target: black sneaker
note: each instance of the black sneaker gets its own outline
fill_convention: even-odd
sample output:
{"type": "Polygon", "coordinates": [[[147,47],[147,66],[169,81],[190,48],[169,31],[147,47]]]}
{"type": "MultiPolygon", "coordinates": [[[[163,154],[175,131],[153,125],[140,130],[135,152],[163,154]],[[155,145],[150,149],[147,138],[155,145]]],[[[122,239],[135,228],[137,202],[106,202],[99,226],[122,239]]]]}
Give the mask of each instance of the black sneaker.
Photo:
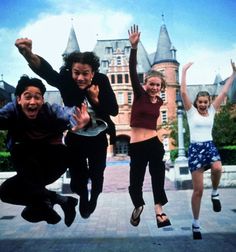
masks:
{"type": "Polygon", "coordinates": [[[24,208],[21,214],[22,218],[30,222],[35,223],[42,221],[46,221],[49,224],[57,224],[61,219],[60,215],[50,206],[49,205],[44,203],[45,204],[41,204],[32,206],[28,206],[24,208]]]}
{"type": "Polygon", "coordinates": [[[194,240],[198,240],[202,239],[202,236],[200,231],[200,227],[195,227],[197,226],[192,225],[192,230],[193,238],[194,240]]]}
{"type": "Polygon", "coordinates": [[[81,217],[85,219],[89,218],[90,214],[89,207],[88,198],[86,197],[80,196],[79,210],[80,212],[81,217]]]}
{"type": "Polygon", "coordinates": [[[211,199],[213,206],[213,211],[218,212],[222,211],[221,210],[221,203],[219,199],[219,194],[215,195],[211,195],[211,199]]]}
{"type": "Polygon", "coordinates": [[[91,214],[95,211],[97,204],[98,196],[100,195],[93,196],[95,195],[91,195],[91,196],[88,207],[90,209],[88,209],[90,214],[91,214]]]}
{"type": "Polygon", "coordinates": [[[62,204],[61,207],[64,213],[64,220],[65,224],[69,227],[73,222],[76,216],[76,210],[75,208],[78,203],[78,199],[74,198],[75,197],[68,196],[67,199],[66,203],[62,204]]]}

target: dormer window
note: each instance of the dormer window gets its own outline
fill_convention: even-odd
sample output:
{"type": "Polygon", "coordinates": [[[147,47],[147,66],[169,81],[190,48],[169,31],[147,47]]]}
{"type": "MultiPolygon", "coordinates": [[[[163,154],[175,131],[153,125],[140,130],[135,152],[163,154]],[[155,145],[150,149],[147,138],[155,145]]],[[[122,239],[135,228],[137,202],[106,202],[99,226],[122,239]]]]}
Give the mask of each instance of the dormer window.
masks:
{"type": "Polygon", "coordinates": [[[130,54],[130,48],[132,47],[128,46],[125,46],[124,51],[125,54],[130,54]]]}
{"type": "Polygon", "coordinates": [[[101,64],[103,68],[108,68],[108,60],[102,60],[101,64]]]}
{"type": "Polygon", "coordinates": [[[113,50],[112,51],[112,47],[106,47],[105,49],[105,53],[108,54],[112,54],[113,50]]]}

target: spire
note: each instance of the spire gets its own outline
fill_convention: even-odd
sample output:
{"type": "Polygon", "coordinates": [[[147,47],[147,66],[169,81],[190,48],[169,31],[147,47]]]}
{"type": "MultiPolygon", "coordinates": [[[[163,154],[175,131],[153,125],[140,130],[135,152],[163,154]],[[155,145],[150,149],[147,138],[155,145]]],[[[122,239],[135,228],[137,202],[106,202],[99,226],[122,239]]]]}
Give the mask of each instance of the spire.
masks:
{"type": "Polygon", "coordinates": [[[160,61],[172,60],[176,61],[176,50],[172,45],[168,32],[166,26],[164,22],[164,14],[162,14],[162,24],[160,29],[159,38],[157,45],[157,49],[155,55],[153,64],[155,64],[159,62],[160,61]]]}
{"type": "Polygon", "coordinates": [[[165,23],[164,18],[164,14],[162,12],[162,25],[166,24],[165,23]]]}
{"type": "Polygon", "coordinates": [[[69,36],[66,49],[65,50],[63,54],[61,55],[64,57],[71,53],[75,51],[80,51],[79,45],[77,39],[74,29],[73,25],[72,25],[69,36]]]}
{"type": "Polygon", "coordinates": [[[218,85],[220,85],[223,81],[220,74],[216,74],[215,79],[213,84],[218,85]]]}

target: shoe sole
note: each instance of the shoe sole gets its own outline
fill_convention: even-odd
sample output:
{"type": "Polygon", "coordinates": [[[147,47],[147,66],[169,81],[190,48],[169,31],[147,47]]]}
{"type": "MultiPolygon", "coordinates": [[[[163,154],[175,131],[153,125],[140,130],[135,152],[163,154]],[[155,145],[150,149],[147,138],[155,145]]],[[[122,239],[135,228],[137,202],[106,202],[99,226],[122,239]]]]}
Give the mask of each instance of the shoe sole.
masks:
{"type": "Polygon", "coordinates": [[[162,219],[163,216],[167,217],[165,216],[168,216],[164,213],[160,214],[156,214],[156,216],[157,224],[158,228],[167,227],[165,226],[170,226],[171,224],[170,220],[167,218],[167,219],[163,221],[159,221],[158,218],[158,217],[162,219]]]}
{"type": "Polygon", "coordinates": [[[193,239],[196,240],[201,240],[202,238],[201,232],[200,231],[198,232],[193,232],[193,239]]]}
{"type": "Polygon", "coordinates": [[[213,206],[213,211],[218,212],[222,211],[221,210],[221,204],[219,199],[211,199],[213,206]]]}
{"type": "Polygon", "coordinates": [[[162,222],[158,222],[157,224],[158,228],[167,227],[165,226],[170,226],[171,224],[172,223],[168,220],[166,220],[162,222]]]}
{"type": "Polygon", "coordinates": [[[193,239],[196,240],[201,240],[202,238],[201,232],[200,231],[200,227],[194,227],[192,224],[192,229],[193,239]],[[194,231],[194,229],[196,230],[198,231],[194,231]]]}

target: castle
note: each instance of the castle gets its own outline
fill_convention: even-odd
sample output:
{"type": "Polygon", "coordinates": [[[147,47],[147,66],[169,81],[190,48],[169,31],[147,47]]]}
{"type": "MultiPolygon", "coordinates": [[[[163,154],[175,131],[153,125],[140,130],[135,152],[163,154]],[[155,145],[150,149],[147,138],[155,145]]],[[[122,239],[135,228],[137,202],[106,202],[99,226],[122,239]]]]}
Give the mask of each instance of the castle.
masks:
{"type": "MultiPolygon", "coordinates": [[[[129,124],[133,94],[129,74],[129,64],[130,44],[128,39],[114,39],[110,40],[98,40],[93,50],[100,59],[100,71],[108,76],[112,87],[116,95],[119,106],[119,112],[118,116],[112,118],[116,126],[117,136],[116,144],[108,147],[108,157],[114,157],[119,158],[126,157],[128,153],[128,146],[130,138],[130,128],[129,124]]],[[[137,61],[138,62],[137,69],[142,84],[146,73],[151,68],[160,71],[164,74],[167,84],[165,92],[160,93],[164,102],[160,112],[161,112],[157,122],[157,132],[158,136],[163,143],[166,153],[166,159],[168,159],[170,150],[174,148],[171,143],[169,126],[176,120],[177,114],[177,107],[176,100],[179,94],[179,63],[176,57],[176,50],[171,41],[164,20],[159,30],[159,36],[155,53],[149,55],[146,51],[144,46],[141,41],[139,42],[137,61]]],[[[188,86],[190,96],[193,100],[197,92],[203,89],[208,91],[213,97],[217,96],[224,83],[219,75],[217,75],[213,84],[201,84],[188,86]]],[[[75,50],[80,51],[79,45],[76,36],[73,26],[72,25],[70,32],[66,48],[62,55],[63,57],[75,50]]],[[[58,91],[47,91],[44,98],[51,103],[55,102],[61,104],[62,100],[58,91]]]]}

